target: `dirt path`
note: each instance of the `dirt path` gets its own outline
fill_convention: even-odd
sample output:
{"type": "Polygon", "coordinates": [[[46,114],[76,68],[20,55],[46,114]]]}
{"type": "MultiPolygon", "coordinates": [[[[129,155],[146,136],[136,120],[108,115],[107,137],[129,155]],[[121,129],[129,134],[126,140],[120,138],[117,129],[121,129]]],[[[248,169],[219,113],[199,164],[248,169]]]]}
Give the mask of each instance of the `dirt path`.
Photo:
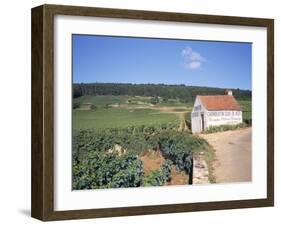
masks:
{"type": "Polygon", "coordinates": [[[187,131],[189,130],[186,123],[185,118],[185,112],[180,112],[182,113],[178,113],[179,121],[180,119],[180,124],[178,130],[179,131],[187,131]]]}
{"type": "Polygon", "coordinates": [[[251,181],[251,148],[251,144],[252,128],[247,128],[245,129],[209,134],[201,134],[200,136],[208,141],[212,145],[215,150],[216,156],[216,160],[213,165],[214,169],[214,173],[217,183],[230,182],[240,182],[251,181]]]}

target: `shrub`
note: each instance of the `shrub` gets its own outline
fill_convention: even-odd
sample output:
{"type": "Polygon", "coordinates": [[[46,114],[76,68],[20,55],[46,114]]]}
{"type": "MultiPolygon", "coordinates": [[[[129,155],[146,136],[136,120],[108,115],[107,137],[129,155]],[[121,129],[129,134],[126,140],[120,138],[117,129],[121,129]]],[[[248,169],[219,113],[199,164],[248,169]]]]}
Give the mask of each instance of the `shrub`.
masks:
{"type": "Polygon", "coordinates": [[[160,126],[160,130],[166,130],[167,128],[167,124],[166,123],[162,123],[160,126]]]}
{"type": "Polygon", "coordinates": [[[228,125],[212,126],[208,127],[204,132],[205,133],[210,133],[221,132],[230,130],[234,130],[247,127],[248,126],[244,123],[239,123],[241,124],[232,125],[228,125]]]}
{"type": "Polygon", "coordinates": [[[136,159],[132,161],[131,161],[127,168],[123,170],[120,170],[117,174],[113,175],[113,176],[109,185],[107,186],[115,188],[126,187],[139,187],[141,184],[143,176],[143,168],[142,163],[140,160],[136,159]]]}
{"type": "Polygon", "coordinates": [[[164,180],[162,172],[159,170],[153,170],[155,171],[151,171],[148,175],[144,177],[143,181],[142,186],[160,186],[164,185],[164,180]]]}
{"type": "Polygon", "coordinates": [[[143,176],[143,166],[141,161],[137,157],[130,154],[118,156],[114,153],[104,153],[102,154],[96,151],[91,151],[88,155],[86,160],[81,163],[73,160],[73,189],[82,189],[105,188],[134,187],[140,187],[143,176]]]}
{"type": "Polygon", "coordinates": [[[189,130],[193,129],[191,128],[191,124],[190,120],[185,120],[185,122],[189,130]]]}
{"type": "Polygon", "coordinates": [[[76,109],[80,107],[80,104],[78,103],[73,103],[73,109],[76,109]]]}
{"type": "Polygon", "coordinates": [[[161,169],[164,181],[168,182],[169,181],[171,180],[171,171],[173,163],[172,161],[168,159],[169,160],[164,160],[166,161],[162,164],[161,169]]]}
{"type": "Polygon", "coordinates": [[[248,126],[252,126],[252,119],[245,119],[243,120],[246,125],[248,126]]]}
{"type": "Polygon", "coordinates": [[[97,108],[98,107],[92,104],[90,106],[91,111],[92,110],[96,110],[97,108]]]}
{"type": "Polygon", "coordinates": [[[176,131],[163,131],[157,138],[160,149],[165,157],[171,160],[176,166],[179,170],[184,171],[187,173],[190,173],[192,165],[192,150],[202,144],[203,144],[201,139],[200,138],[196,138],[189,134],[176,131]]]}
{"type": "Polygon", "coordinates": [[[159,99],[156,95],[154,98],[153,96],[150,100],[151,104],[155,105],[159,103],[159,99]]]}

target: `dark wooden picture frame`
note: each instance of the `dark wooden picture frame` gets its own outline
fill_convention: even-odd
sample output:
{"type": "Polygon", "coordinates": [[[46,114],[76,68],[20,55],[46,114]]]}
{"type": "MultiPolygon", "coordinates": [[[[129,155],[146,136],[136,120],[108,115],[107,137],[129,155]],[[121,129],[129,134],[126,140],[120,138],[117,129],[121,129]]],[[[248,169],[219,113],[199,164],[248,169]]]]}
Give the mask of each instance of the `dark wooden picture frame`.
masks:
{"type": "Polygon", "coordinates": [[[32,9],[32,123],[32,188],[31,213],[32,217],[45,221],[56,220],[107,217],[150,214],[156,214],[195,211],[228,209],[258,207],[274,206],[274,19],[269,19],[204,15],[131,10],[98,8],[52,5],[43,5],[32,9]],[[187,22],[232,25],[264,27],[267,29],[267,198],[263,199],[255,199],[232,201],[205,202],[203,203],[184,203],[163,205],[93,209],[81,209],[66,211],[54,211],[54,150],[53,146],[54,120],[54,41],[54,15],[87,16],[149,20],[162,21],[187,22]]]}

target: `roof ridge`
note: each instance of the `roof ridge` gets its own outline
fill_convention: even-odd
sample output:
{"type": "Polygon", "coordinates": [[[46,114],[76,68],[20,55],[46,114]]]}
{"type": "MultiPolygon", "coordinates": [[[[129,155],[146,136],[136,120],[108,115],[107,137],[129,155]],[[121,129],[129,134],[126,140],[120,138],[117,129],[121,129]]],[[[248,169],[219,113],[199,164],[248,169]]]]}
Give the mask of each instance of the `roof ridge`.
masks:
{"type": "Polygon", "coordinates": [[[203,106],[208,110],[237,110],[241,111],[241,108],[234,96],[230,95],[197,95],[198,97],[201,101],[203,106]]]}

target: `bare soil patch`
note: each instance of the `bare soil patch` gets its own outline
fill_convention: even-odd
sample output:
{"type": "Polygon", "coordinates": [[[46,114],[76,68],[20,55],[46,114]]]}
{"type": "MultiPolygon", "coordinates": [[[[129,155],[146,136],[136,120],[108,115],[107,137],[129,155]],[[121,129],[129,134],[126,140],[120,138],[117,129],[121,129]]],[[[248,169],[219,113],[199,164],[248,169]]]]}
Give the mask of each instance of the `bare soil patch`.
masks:
{"type": "Polygon", "coordinates": [[[167,182],[166,185],[186,185],[188,182],[188,178],[189,178],[187,174],[186,173],[182,171],[178,171],[175,166],[172,166],[171,175],[171,181],[167,182]]]}
{"type": "Polygon", "coordinates": [[[144,171],[145,175],[146,175],[150,172],[156,170],[160,170],[161,166],[164,162],[165,160],[160,151],[148,150],[141,153],[140,158],[143,163],[144,171]]]}

